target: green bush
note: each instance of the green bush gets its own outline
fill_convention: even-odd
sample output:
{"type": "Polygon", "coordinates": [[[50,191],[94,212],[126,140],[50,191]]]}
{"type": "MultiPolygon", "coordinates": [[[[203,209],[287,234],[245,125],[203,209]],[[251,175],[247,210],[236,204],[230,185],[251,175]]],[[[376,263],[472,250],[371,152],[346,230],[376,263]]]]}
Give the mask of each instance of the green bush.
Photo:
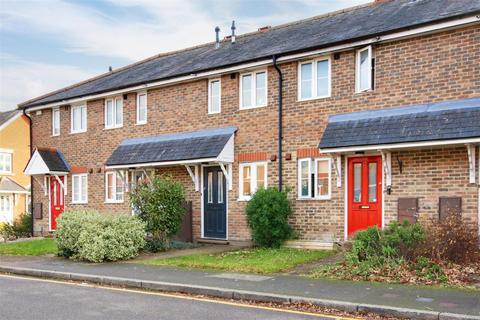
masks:
{"type": "Polygon", "coordinates": [[[247,221],[252,233],[252,238],[255,244],[264,247],[280,247],[282,243],[292,236],[292,229],[288,222],[288,217],[293,213],[287,197],[289,190],[280,192],[277,188],[270,187],[266,189],[260,188],[256,192],[246,206],[247,221]]]}
{"type": "Polygon", "coordinates": [[[16,220],[12,224],[6,223],[0,223],[0,236],[5,239],[3,240],[22,238],[31,236],[32,224],[32,219],[31,214],[24,213],[16,220]]]}
{"type": "Polygon", "coordinates": [[[0,225],[0,237],[2,237],[3,238],[5,242],[10,239],[13,238],[14,238],[15,233],[14,230],[13,225],[10,224],[5,222],[1,222],[0,225]]]}
{"type": "Polygon", "coordinates": [[[169,240],[179,232],[186,210],[184,206],[185,199],[184,190],[182,184],[174,180],[168,176],[156,176],[148,183],[141,184],[131,191],[130,195],[130,199],[132,206],[140,219],[145,222],[147,234],[148,234],[146,250],[156,252],[168,247],[169,240]]]}
{"type": "Polygon", "coordinates": [[[137,218],[125,215],[115,215],[103,214],[93,211],[70,211],[62,214],[57,220],[57,230],[55,234],[55,239],[61,255],[75,259],[93,262],[114,261],[132,258],[137,255],[139,250],[145,245],[145,224],[137,218]]]}

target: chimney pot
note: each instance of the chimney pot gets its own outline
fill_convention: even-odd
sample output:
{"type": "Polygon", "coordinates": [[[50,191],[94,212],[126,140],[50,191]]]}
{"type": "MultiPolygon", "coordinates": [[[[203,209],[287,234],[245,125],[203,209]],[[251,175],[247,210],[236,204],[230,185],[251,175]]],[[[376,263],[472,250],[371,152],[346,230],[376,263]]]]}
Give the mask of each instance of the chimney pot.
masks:
{"type": "Polygon", "coordinates": [[[217,50],[220,46],[220,40],[219,35],[220,29],[217,25],[217,27],[215,27],[216,39],[215,47],[217,50]]]}
{"type": "Polygon", "coordinates": [[[232,20],[231,33],[232,31],[231,36],[231,40],[232,44],[235,43],[236,39],[235,32],[236,28],[235,24],[235,20],[232,20]]]}

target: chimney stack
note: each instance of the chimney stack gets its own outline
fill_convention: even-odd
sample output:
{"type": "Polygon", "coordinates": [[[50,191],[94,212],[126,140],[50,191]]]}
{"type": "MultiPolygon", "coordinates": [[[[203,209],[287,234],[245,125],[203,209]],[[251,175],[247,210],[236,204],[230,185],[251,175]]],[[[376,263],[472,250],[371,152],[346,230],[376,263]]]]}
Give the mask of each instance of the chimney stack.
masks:
{"type": "Polygon", "coordinates": [[[236,40],[235,35],[235,31],[236,29],[235,24],[235,20],[232,21],[231,32],[232,30],[231,37],[231,42],[232,44],[235,43],[236,40]]]}
{"type": "Polygon", "coordinates": [[[220,29],[218,26],[215,28],[216,38],[215,49],[218,49],[220,46],[220,42],[219,35],[220,29]]]}

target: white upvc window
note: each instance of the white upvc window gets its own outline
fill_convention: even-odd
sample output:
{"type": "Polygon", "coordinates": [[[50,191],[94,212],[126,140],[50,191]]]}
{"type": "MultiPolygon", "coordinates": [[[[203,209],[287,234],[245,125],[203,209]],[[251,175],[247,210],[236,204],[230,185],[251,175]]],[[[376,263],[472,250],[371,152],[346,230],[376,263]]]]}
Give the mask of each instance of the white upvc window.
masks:
{"type": "Polygon", "coordinates": [[[330,97],[331,93],[331,65],[329,56],[318,59],[299,63],[298,70],[298,100],[305,100],[321,98],[330,97]]]}
{"type": "Polygon", "coordinates": [[[71,109],[71,133],[77,133],[86,132],[87,130],[87,109],[86,105],[80,105],[78,106],[72,106],[71,109]]]}
{"type": "Polygon", "coordinates": [[[137,94],[137,105],[136,118],[137,124],[146,124],[147,122],[147,92],[141,92],[137,94]]]}
{"type": "Polygon", "coordinates": [[[306,158],[298,160],[298,195],[299,199],[317,199],[322,200],[331,198],[331,158],[306,158]]]}
{"type": "Polygon", "coordinates": [[[60,110],[59,108],[55,108],[53,109],[52,110],[52,136],[59,136],[60,134],[60,110]]]}
{"type": "Polygon", "coordinates": [[[265,70],[253,72],[240,75],[240,109],[248,109],[266,106],[267,104],[267,71],[265,70]]]}
{"type": "Polygon", "coordinates": [[[211,114],[220,113],[221,111],[221,81],[218,77],[218,79],[210,79],[208,82],[208,113],[211,114]]]}
{"type": "Polygon", "coordinates": [[[11,174],[12,172],[12,153],[10,152],[1,152],[0,150],[0,173],[7,174],[11,174]]]}
{"type": "Polygon", "coordinates": [[[72,175],[72,203],[75,204],[84,204],[88,203],[88,176],[85,172],[85,174],[76,174],[72,175]]]}
{"type": "Polygon", "coordinates": [[[266,188],[268,184],[267,183],[267,162],[255,162],[251,163],[240,163],[239,182],[239,200],[250,200],[251,196],[261,187],[266,188]]]}
{"type": "MultiPolygon", "coordinates": [[[[106,172],[105,176],[106,198],[106,203],[122,203],[124,200],[124,189],[125,183],[119,173],[115,171],[109,171],[111,172],[106,172]]],[[[128,175],[124,174],[125,180],[128,175]]]]}
{"type": "Polygon", "coordinates": [[[5,194],[1,194],[0,197],[0,223],[5,222],[9,223],[13,223],[13,196],[12,196],[5,194]]]}
{"type": "Polygon", "coordinates": [[[357,51],[356,54],[356,91],[360,92],[374,89],[373,88],[373,80],[372,61],[373,57],[372,56],[372,47],[368,46],[357,51]]]}
{"type": "Polygon", "coordinates": [[[123,101],[121,97],[111,98],[105,100],[105,128],[108,129],[114,128],[118,128],[123,126],[123,101]]]}

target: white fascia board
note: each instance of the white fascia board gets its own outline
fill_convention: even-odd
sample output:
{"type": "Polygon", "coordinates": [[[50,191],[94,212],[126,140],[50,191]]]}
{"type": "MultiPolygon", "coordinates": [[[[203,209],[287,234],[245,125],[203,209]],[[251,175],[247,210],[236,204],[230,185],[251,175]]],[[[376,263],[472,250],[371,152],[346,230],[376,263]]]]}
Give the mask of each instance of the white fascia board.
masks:
{"type": "Polygon", "coordinates": [[[225,145],[223,149],[217,158],[216,162],[233,163],[234,161],[234,134],[232,134],[232,135],[229,139],[225,145]]]}
{"type": "Polygon", "coordinates": [[[27,166],[24,171],[24,174],[28,176],[34,175],[49,174],[50,172],[48,167],[39,153],[36,149],[34,153],[28,162],[27,166]]]}
{"type": "MultiPolygon", "coordinates": [[[[345,43],[345,44],[327,47],[321,49],[279,57],[277,62],[286,62],[323,54],[336,52],[376,43],[388,42],[420,35],[433,33],[470,25],[476,24],[480,22],[480,18],[475,15],[467,17],[433,24],[426,26],[414,28],[405,31],[395,32],[381,36],[373,37],[363,40],[345,43]]],[[[268,66],[273,64],[272,59],[265,59],[260,61],[242,64],[226,68],[222,68],[210,71],[202,72],[174,78],[131,87],[119,90],[116,90],[98,94],[69,99],[53,103],[50,103],[35,107],[27,108],[29,112],[42,109],[56,107],[67,104],[103,98],[109,96],[116,95],[169,85],[189,81],[202,79],[217,76],[228,73],[268,66]]]]}
{"type": "Polygon", "coordinates": [[[0,126],[0,131],[7,127],[8,126],[13,122],[23,115],[23,114],[24,113],[20,112],[14,116],[1,125],[0,126]]]}
{"type": "Polygon", "coordinates": [[[149,167],[174,166],[175,165],[186,165],[198,163],[209,162],[213,162],[217,161],[217,158],[206,158],[204,159],[183,160],[175,161],[157,162],[137,164],[114,165],[110,166],[106,166],[105,168],[109,170],[122,169],[142,168],[149,167]]]}
{"type": "Polygon", "coordinates": [[[409,149],[427,147],[449,146],[452,145],[462,145],[470,143],[480,143],[480,137],[476,138],[463,139],[449,140],[440,140],[432,141],[412,142],[402,143],[377,145],[357,146],[348,147],[330,148],[320,149],[320,153],[341,153],[361,151],[373,151],[384,150],[405,149],[409,149]]]}

